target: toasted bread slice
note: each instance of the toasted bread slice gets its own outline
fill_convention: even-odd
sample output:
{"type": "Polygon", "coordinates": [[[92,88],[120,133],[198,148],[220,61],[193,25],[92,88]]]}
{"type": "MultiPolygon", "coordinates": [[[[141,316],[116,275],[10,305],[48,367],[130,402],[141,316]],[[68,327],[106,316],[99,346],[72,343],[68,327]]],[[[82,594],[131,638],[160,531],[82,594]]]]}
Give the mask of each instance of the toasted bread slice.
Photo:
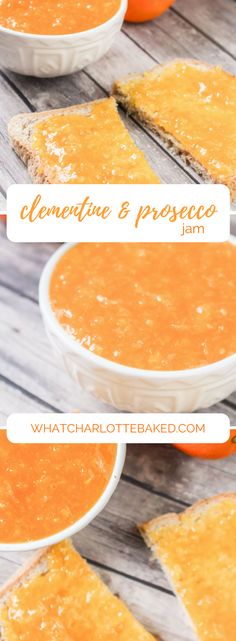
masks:
{"type": "Polygon", "coordinates": [[[236,631],[236,493],[219,495],[199,502],[181,514],[168,514],[157,518],[141,525],[140,530],[147,544],[152,550],[155,556],[160,562],[169,579],[174,590],[181,601],[190,619],[199,641],[235,641],[236,631]]]}
{"type": "Polygon", "coordinates": [[[113,595],[101,580],[75,550],[69,540],[37,553],[31,563],[4,587],[1,591],[0,625],[1,637],[5,641],[35,641],[41,639],[45,641],[71,641],[81,639],[81,641],[130,641],[154,641],[154,637],[143,628],[128,610],[121,600],[113,595]]]}
{"type": "Polygon", "coordinates": [[[236,200],[236,78],[219,67],[214,67],[199,61],[191,60],[174,60],[166,65],[159,65],[141,75],[131,76],[117,81],[113,88],[113,93],[119,103],[162,138],[169,147],[178,154],[189,164],[208,182],[226,184],[230,189],[232,200],[236,200]]]}
{"type": "Polygon", "coordinates": [[[8,129],[11,143],[15,151],[27,166],[32,180],[37,183],[136,183],[160,183],[159,179],[148,163],[142,151],[138,149],[125,127],[119,116],[115,100],[112,97],[68,108],[30,114],[21,114],[13,117],[9,123],[8,129]]]}

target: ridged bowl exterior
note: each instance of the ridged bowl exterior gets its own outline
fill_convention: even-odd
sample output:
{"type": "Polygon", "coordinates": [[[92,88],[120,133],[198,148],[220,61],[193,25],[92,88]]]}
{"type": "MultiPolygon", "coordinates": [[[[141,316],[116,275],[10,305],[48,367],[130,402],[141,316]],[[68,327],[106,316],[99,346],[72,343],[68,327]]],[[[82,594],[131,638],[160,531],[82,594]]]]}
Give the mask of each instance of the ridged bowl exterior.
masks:
{"type": "Polygon", "coordinates": [[[16,32],[12,30],[6,29],[0,26],[0,55],[1,65],[14,72],[37,77],[54,77],[71,74],[95,62],[108,52],[116,35],[120,31],[123,21],[127,4],[127,0],[122,0],[120,8],[116,14],[110,20],[96,28],[81,33],[58,36],[39,36],[16,32]]]}
{"type": "Polygon", "coordinates": [[[109,361],[109,368],[105,359],[103,363],[97,361],[96,355],[93,360],[87,358],[87,350],[83,347],[79,356],[76,351],[70,350],[48,324],[46,316],[43,317],[49,339],[63,366],[78,385],[78,389],[86,391],[104,402],[109,404],[121,411],[140,412],[191,412],[209,407],[229,396],[236,388],[236,356],[215,364],[210,374],[207,367],[188,371],[186,377],[186,372],[179,372],[177,377],[171,373],[167,376],[162,376],[154,371],[152,375],[148,371],[148,377],[143,374],[132,376],[126,374],[124,367],[119,371],[113,370],[109,361]]]}
{"type": "MultiPolygon", "coordinates": [[[[78,390],[84,390],[106,403],[110,404],[120,411],[143,412],[191,412],[209,407],[229,396],[236,388],[236,354],[210,365],[182,371],[167,372],[144,370],[123,366],[98,356],[81,346],[66,333],[56,319],[51,307],[49,290],[51,275],[58,260],[73,244],[66,243],[57,249],[47,263],[41,276],[39,290],[39,303],[45,327],[50,341],[62,365],[78,385],[78,390]]],[[[75,397],[75,407],[79,401],[75,397]]],[[[235,243],[235,238],[230,241],[235,243]]]]}

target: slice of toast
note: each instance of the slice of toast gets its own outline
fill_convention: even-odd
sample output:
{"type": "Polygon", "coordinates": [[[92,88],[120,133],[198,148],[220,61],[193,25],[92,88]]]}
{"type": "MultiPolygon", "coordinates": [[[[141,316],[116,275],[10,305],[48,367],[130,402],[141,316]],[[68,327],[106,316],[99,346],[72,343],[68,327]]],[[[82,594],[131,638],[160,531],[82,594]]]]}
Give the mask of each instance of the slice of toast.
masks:
{"type": "Polygon", "coordinates": [[[77,105],[68,108],[29,114],[20,114],[12,118],[9,123],[8,130],[11,144],[13,148],[27,166],[33,182],[40,183],[91,183],[135,183],[160,183],[159,179],[147,161],[144,154],[135,144],[119,116],[114,98],[107,98],[89,103],[77,105]]]}
{"type": "Polygon", "coordinates": [[[102,641],[154,641],[154,637],[144,629],[142,625],[138,622],[119,598],[115,597],[101,580],[75,550],[69,541],[65,541],[36,554],[30,565],[26,566],[20,573],[1,589],[0,624],[0,638],[6,641],[40,641],[74,641],[102,641]]]}
{"type": "Polygon", "coordinates": [[[174,60],[164,65],[159,65],[141,75],[131,76],[117,81],[113,88],[113,94],[119,103],[162,138],[168,147],[178,154],[189,164],[208,182],[225,184],[230,189],[232,200],[236,200],[236,77],[217,67],[211,66],[203,62],[192,60],[174,60]]]}
{"type": "Polygon", "coordinates": [[[179,514],[167,514],[140,525],[140,530],[147,544],[151,549],[165,571],[176,594],[179,598],[190,620],[199,641],[235,641],[236,635],[236,493],[215,496],[206,500],[200,501],[184,512],[179,514]]]}

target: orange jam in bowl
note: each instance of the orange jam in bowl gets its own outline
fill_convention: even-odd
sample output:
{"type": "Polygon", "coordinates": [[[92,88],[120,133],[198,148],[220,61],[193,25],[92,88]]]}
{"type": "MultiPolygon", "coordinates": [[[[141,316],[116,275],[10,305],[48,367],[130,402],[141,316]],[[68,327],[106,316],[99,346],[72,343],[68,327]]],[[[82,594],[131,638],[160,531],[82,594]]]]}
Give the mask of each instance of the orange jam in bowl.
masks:
{"type": "Polygon", "coordinates": [[[73,525],[93,508],[105,491],[112,476],[117,456],[117,446],[112,444],[13,444],[8,441],[5,429],[0,429],[0,544],[15,544],[41,540],[60,532],[73,525]]]}
{"type": "Polygon", "coordinates": [[[31,34],[48,35],[65,35],[83,32],[97,27],[103,24],[112,18],[118,11],[121,5],[121,0],[85,0],[44,0],[1,0],[0,5],[0,25],[5,28],[15,31],[31,34]]]}
{"type": "Polygon", "coordinates": [[[236,247],[229,242],[221,243],[83,243],[68,247],[54,265],[49,284],[50,308],[59,324],[71,339],[94,354],[119,364],[144,370],[163,371],[188,370],[214,363],[236,353],[236,247]]]}

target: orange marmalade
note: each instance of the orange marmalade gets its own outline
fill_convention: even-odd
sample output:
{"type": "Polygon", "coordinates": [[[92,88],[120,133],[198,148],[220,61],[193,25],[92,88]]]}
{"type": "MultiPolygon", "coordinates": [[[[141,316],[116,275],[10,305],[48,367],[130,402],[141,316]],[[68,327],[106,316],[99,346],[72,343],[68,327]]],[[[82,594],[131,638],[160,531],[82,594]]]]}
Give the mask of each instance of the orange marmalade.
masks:
{"type": "Polygon", "coordinates": [[[236,591],[236,503],[235,496],[226,495],[210,505],[193,516],[192,509],[181,515],[176,524],[152,529],[152,522],[147,525],[148,540],[158,558],[168,571],[171,580],[193,622],[199,641],[235,641],[236,591]]]}
{"type": "Polygon", "coordinates": [[[47,174],[48,182],[59,183],[158,183],[159,180],[149,165],[142,151],[138,149],[129,134],[118,114],[116,104],[113,98],[108,98],[91,103],[80,105],[76,108],[70,108],[46,117],[35,125],[32,137],[32,146],[36,153],[39,164],[39,171],[47,174]]]}
{"type": "Polygon", "coordinates": [[[187,152],[204,167],[213,180],[221,182],[236,176],[236,78],[232,76],[218,67],[195,66],[187,62],[175,61],[163,67],[160,74],[158,68],[145,73],[142,77],[132,78],[116,84],[118,91],[125,95],[131,108],[139,111],[143,118],[150,123],[160,128],[175,139],[183,150],[187,152]]]}
{"type": "Polygon", "coordinates": [[[47,571],[42,571],[39,576],[33,576],[24,581],[24,585],[13,588],[1,608],[0,613],[1,624],[4,636],[9,641],[155,641],[153,636],[137,621],[120,599],[113,595],[97,575],[71,546],[67,540],[60,544],[50,548],[44,558],[44,566],[47,571]]]}
{"type": "Polygon", "coordinates": [[[13,543],[31,541],[49,536],[71,525],[85,514],[97,501],[105,489],[111,476],[114,465],[116,453],[116,446],[112,445],[60,444],[53,445],[43,444],[13,444],[8,441],[5,430],[0,429],[0,543],[13,543]]]}
{"type": "Polygon", "coordinates": [[[17,31],[33,34],[48,35],[54,35],[71,34],[85,31],[101,25],[113,17],[119,9],[121,0],[87,0],[45,0],[1,0],[0,7],[0,23],[3,27],[17,31]]]}
{"type": "Polygon", "coordinates": [[[149,370],[181,370],[209,364],[228,356],[236,351],[236,247],[229,243],[170,243],[149,244],[143,243],[82,243],[68,249],[58,261],[52,275],[50,285],[50,297],[52,309],[58,321],[66,332],[82,346],[98,355],[121,364],[149,370]]]}

